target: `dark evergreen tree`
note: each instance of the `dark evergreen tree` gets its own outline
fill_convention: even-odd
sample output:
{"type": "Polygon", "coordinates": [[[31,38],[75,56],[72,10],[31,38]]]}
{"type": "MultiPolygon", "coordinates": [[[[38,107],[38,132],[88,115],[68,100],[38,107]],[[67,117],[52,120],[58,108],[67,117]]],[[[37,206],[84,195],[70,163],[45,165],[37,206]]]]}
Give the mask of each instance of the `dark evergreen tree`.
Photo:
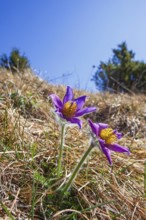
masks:
{"type": "Polygon", "coordinates": [[[12,72],[23,72],[24,69],[25,71],[25,69],[30,67],[29,61],[27,57],[25,55],[21,55],[19,50],[17,49],[13,49],[11,52],[9,57],[8,58],[6,54],[3,54],[0,58],[0,67],[7,68],[7,69],[11,69],[12,72]]]}
{"type": "Polygon", "coordinates": [[[9,67],[9,59],[6,54],[3,54],[0,58],[0,67],[7,68],[9,67]]]}
{"type": "Polygon", "coordinates": [[[145,93],[146,91],[146,65],[144,62],[140,61],[135,61],[134,58],[135,55],[132,50],[130,51],[129,51],[125,42],[124,42],[119,45],[117,49],[113,49],[113,55],[112,59],[109,59],[107,63],[101,62],[96,71],[92,79],[95,83],[97,88],[100,90],[104,91],[121,92],[130,92],[128,93],[136,92],[140,92],[145,93]]]}

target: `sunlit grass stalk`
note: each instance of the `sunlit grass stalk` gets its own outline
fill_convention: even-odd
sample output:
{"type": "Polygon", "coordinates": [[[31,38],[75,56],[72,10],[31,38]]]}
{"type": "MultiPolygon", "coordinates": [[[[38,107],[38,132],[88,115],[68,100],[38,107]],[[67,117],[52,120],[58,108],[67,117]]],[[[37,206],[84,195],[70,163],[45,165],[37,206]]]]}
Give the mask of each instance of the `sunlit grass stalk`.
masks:
{"type": "MultiPolygon", "coordinates": [[[[32,191],[31,206],[31,214],[30,212],[31,216],[31,219],[34,220],[35,209],[36,201],[36,197],[38,185],[35,183],[35,180],[34,175],[35,171],[33,172],[32,187],[32,191]]],[[[35,168],[35,160],[34,160],[36,153],[36,145],[34,144],[33,143],[30,147],[30,151],[32,159],[31,164],[31,169],[34,170],[35,168]]]]}
{"type": "Polygon", "coordinates": [[[145,160],[144,167],[144,196],[146,199],[146,162],[145,160]]]}
{"type": "Polygon", "coordinates": [[[85,161],[87,157],[93,148],[94,146],[91,142],[91,144],[84,154],[83,155],[81,159],[75,168],[70,177],[68,181],[64,187],[63,186],[62,193],[64,194],[68,191],[71,186],[71,185],[76,177],[80,169],[85,161]]]}
{"type": "Polygon", "coordinates": [[[9,218],[11,219],[9,220],[15,220],[15,219],[11,213],[8,209],[6,205],[5,205],[1,202],[0,201],[1,206],[4,210],[9,218]]]}
{"type": "Polygon", "coordinates": [[[33,220],[34,219],[35,205],[35,204],[36,190],[34,177],[33,176],[32,190],[32,195],[31,208],[31,219],[33,220]]]}
{"type": "Polygon", "coordinates": [[[62,123],[61,132],[61,142],[59,150],[58,162],[58,166],[57,173],[58,177],[59,177],[62,171],[62,159],[63,153],[64,141],[65,129],[65,125],[66,124],[62,123]]]}

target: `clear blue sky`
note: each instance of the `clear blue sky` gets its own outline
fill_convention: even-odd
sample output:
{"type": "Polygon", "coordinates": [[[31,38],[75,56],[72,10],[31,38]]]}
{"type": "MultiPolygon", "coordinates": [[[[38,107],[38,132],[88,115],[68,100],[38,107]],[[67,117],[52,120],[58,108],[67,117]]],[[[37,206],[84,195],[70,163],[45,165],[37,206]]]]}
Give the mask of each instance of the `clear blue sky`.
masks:
{"type": "Polygon", "coordinates": [[[112,49],[116,48],[122,41],[126,41],[129,49],[132,49],[136,54],[135,59],[146,61],[146,0],[0,0],[0,54],[6,53],[9,54],[12,48],[16,47],[29,58],[32,67],[36,69],[41,74],[42,78],[54,79],[63,75],[64,74],[72,74],[70,78],[62,78],[57,80],[58,83],[64,83],[69,84],[72,86],[78,86],[83,89],[94,90],[94,83],[89,81],[95,70],[92,69],[92,65],[98,66],[100,61],[107,61],[112,55],[112,49]]]}

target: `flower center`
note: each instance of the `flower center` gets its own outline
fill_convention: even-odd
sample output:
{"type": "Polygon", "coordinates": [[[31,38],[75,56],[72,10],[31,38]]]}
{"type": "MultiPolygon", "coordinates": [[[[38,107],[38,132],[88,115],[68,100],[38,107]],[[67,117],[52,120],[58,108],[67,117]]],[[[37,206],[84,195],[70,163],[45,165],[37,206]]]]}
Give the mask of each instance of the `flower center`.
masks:
{"type": "Polygon", "coordinates": [[[114,143],[117,139],[117,138],[116,134],[115,134],[113,129],[111,128],[106,128],[101,130],[99,135],[101,139],[105,140],[106,145],[107,144],[111,144],[114,143]]]}
{"type": "Polygon", "coordinates": [[[76,102],[69,101],[64,104],[62,112],[64,116],[66,116],[67,118],[71,118],[75,115],[77,108],[77,106],[76,102]]]}

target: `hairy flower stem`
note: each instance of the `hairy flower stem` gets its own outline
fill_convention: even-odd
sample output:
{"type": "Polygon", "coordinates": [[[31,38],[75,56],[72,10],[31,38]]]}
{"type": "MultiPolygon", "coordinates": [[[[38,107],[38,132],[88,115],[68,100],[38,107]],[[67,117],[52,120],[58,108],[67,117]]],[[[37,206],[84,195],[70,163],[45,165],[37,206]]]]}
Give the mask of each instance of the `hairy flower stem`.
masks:
{"type": "Polygon", "coordinates": [[[61,130],[61,142],[59,150],[58,164],[58,168],[57,172],[58,178],[60,176],[62,169],[62,159],[63,153],[64,139],[65,129],[65,125],[63,122],[61,130]]]}
{"type": "Polygon", "coordinates": [[[90,146],[87,150],[83,155],[81,159],[75,168],[70,178],[62,190],[62,192],[63,194],[67,192],[69,189],[72,183],[76,177],[76,175],[77,175],[85,160],[89,154],[92,149],[93,149],[94,145],[93,146],[92,142],[90,146]]]}

